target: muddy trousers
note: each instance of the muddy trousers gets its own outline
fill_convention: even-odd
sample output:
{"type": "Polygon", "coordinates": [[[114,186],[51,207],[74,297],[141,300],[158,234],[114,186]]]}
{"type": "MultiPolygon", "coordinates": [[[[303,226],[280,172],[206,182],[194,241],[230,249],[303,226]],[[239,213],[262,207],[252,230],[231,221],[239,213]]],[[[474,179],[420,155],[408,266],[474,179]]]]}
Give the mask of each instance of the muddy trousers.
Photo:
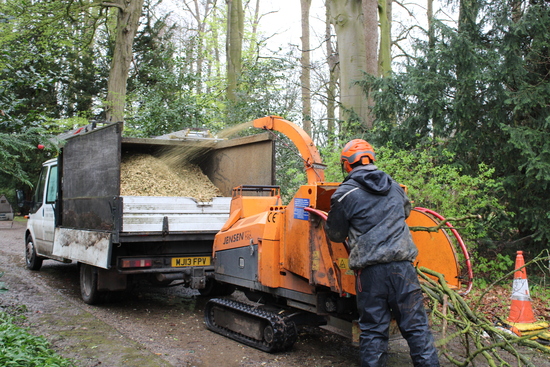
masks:
{"type": "Polygon", "coordinates": [[[386,365],[389,330],[392,315],[396,320],[402,335],[408,343],[410,349],[410,353],[414,366],[431,367],[439,366],[437,351],[434,345],[434,340],[428,325],[427,315],[423,305],[423,297],[415,269],[410,262],[404,261],[369,266],[361,270],[357,276],[357,302],[359,313],[359,324],[361,331],[360,343],[361,367],[382,367],[386,365]]]}

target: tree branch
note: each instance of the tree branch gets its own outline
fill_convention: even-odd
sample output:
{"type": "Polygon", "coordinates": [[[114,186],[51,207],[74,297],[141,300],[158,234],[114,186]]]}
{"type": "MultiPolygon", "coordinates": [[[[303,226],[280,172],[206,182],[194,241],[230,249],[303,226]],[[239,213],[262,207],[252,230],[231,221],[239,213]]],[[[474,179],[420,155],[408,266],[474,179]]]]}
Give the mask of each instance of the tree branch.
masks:
{"type": "Polygon", "coordinates": [[[446,229],[450,229],[449,227],[445,227],[443,226],[449,222],[456,222],[471,219],[481,219],[480,215],[467,214],[466,216],[458,218],[447,218],[443,221],[439,222],[440,223],[436,226],[429,227],[421,226],[410,226],[409,229],[414,232],[416,231],[437,232],[442,228],[446,229]]]}
{"type": "Polygon", "coordinates": [[[510,334],[496,326],[483,315],[475,312],[469,307],[465,300],[447,285],[442,274],[420,266],[417,271],[422,280],[421,287],[423,291],[433,303],[432,316],[442,319],[456,328],[456,332],[439,341],[437,345],[443,347],[454,339],[459,338],[465,338],[461,342],[467,352],[462,361],[450,354],[450,349],[444,348],[443,355],[452,363],[458,366],[467,366],[474,362],[474,358],[483,357],[489,366],[510,366],[499,353],[503,351],[512,355],[525,366],[534,366],[527,356],[522,354],[514,346],[522,346],[537,350],[546,354],[550,354],[550,349],[539,343],[531,340],[532,334],[520,337],[510,334]],[[440,308],[444,299],[448,300],[448,312],[444,315],[440,308]],[[436,277],[437,281],[428,276],[436,277]]]}
{"type": "Polygon", "coordinates": [[[118,8],[123,11],[126,9],[121,5],[122,4],[107,2],[102,2],[101,5],[105,7],[114,7],[118,8]]]}

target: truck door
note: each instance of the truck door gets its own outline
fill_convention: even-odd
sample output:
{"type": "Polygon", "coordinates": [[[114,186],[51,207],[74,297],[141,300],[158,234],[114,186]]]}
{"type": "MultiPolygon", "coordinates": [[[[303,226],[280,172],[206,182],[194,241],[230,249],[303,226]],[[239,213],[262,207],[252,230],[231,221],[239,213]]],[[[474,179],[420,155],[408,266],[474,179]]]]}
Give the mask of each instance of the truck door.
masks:
{"type": "Polygon", "coordinates": [[[56,201],[58,184],[57,186],[58,173],[57,165],[53,165],[43,167],[37,187],[35,192],[33,212],[28,220],[33,221],[32,225],[37,252],[42,255],[48,255],[52,254],[55,224],[54,207],[56,201]]]}

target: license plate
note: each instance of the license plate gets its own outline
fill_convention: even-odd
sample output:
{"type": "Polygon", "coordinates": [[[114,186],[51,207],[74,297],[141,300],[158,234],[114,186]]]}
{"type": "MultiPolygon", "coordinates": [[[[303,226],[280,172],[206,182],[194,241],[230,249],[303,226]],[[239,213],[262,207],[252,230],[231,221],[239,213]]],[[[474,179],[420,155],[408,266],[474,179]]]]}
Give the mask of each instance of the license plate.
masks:
{"type": "Polygon", "coordinates": [[[207,257],[184,257],[172,258],[171,265],[172,263],[172,267],[177,267],[200,266],[207,266],[211,264],[211,257],[205,256],[207,257]]]}

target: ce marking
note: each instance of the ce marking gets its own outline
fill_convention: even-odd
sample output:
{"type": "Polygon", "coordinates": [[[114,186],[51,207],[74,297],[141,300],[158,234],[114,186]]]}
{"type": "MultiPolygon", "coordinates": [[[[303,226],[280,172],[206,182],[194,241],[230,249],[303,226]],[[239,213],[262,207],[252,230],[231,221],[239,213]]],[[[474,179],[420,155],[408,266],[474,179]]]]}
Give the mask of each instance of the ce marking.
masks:
{"type": "Polygon", "coordinates": [[[276,219],[278,212],[269,212],[268,217],[268,222],[275,223],[276,221],[276,219]]]}

